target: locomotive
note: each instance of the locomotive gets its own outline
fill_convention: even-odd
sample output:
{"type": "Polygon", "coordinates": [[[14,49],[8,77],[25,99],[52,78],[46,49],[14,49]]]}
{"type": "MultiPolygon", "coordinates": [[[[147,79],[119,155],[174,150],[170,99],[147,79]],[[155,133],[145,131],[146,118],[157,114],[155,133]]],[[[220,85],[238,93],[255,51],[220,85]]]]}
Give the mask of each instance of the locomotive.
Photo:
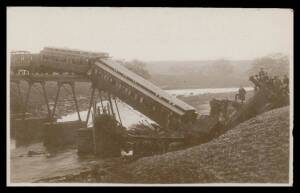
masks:
{"type": "Polygon", "coordinates": [[[89,52],[80,50],[60,48],[50,47],[46,47],[38,53],[31,53],[27,51],[17,51],[11,52],[11,68],[14,73],[18,72],[20,70],[27,70],[31,73],[42,72],[56,72],[60,73],[69,72],[80,74],[86,73],[91,66],[96,60],[109,58],[109,54],[102,52],[89,52]]]}

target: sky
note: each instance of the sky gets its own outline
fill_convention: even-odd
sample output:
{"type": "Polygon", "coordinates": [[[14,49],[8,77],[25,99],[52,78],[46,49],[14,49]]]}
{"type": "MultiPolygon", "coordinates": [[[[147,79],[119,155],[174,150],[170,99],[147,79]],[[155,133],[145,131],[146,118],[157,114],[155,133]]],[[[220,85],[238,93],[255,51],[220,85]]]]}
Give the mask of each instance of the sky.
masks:
{"type": "Polygon", "coordinates": [[[288,9],[239,9],[201,8],[111,8],[107,7],[93,8],[27,7],[7,7],[7,52],[14,50],[26,50],[38,53],[44,46],[63,47],[94,51],[105,52],[109,53],[113,58],[129,60],[136,59],[147,61],[180,60],[206,60],[223,58],[235,60],[251,59],[274,53],[292,54],[293,44],[293,11],[288,9]]]}

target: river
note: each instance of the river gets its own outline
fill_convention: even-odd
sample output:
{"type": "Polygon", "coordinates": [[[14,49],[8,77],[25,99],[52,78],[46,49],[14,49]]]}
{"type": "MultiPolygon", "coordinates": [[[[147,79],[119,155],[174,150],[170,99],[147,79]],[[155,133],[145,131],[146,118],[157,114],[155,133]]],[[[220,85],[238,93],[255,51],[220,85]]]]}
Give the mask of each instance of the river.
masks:
{"type": "MultiPolygon", "coordinates": [[[[178,89],[166,90],[166,92],[175,96],[181,96],[179,95],[186,96],[191,96],[205,94],[213,94],[224,93],[237,92],[239,88],[234,87],[230,87],[228,88],[209,88],[191,89],[178,89]]],[[[247,91],[249,91],[253,90],[253,87],[245,87],[244,89],[247,91]]]]}
{"type": "MultiPolygon", "coordinates": [[[[137,111],[133,109],[133,108],[119,100],[117,102],[119,111],[122,123],[125,127],[129,128],[133,125],[139,123],[146,123],[144,124],[154,123],[154,121],[153,121],[144,115],[137,111]]],[[[189,96],[207,94],[213,94],[224,93],[237,92],[239,88],[206,88],[202,89],[185,89],[165,90],[165,91],[170,94],[174,96],[189,96]]],[[[76,112],[61,117],[58,121],[59,122],[73,121],[78,120],[78,116],[76,112]]],[[[209,106],[208,103],[204,103],[203,105],[202,103],[199,114],[208,114],[209,110],[209,106]]],[[[83,120],[86,120],[87,115],[87,111],[82,111],[81,110],[80,115],[83,120]]],[[[254,89],[251,87],[245,87],[245,91],[250,91],[254,89]]],[[[88,126],[92,126],[92,119],[90,115],[88,126]]],[[[113,105],[115,113],[117,111],[116,107],[117,106],[113,105]]],[[[107,101],[104,101],[104,102],[106,106],[107,101]]],[[[100,103],[98,103],[97,106],[100,106],[100,103]]]]}
{"type": "MultiPolygon", "coordinates": [[[[95,159],[81,159],[77,156],[76,149],[70,149],[62,152],[53,157],[47,158],[45,154],[29,157],[26,152],[30,151],[45,152],[45,149],[42,143],[30,144],[32,145],[18,147],[16,148],[14,140],[10,140],[11,158],[11,171],[10,173],[12,182],[33,182],[42,178],[47,178],[57,176],[63,176],[84,171],[91,163],[95,159]]],[[[142,122],[146,124],[153,123],[153,121],[126,104],[118,100],[118,106],[123,126],[130,128],[133,125],[142,122]]],[[[209,89],[191,89],[169,90],[165,91],[174,96],[177,96],[181,95],[186,96],[206,94],[228,93],[233,92],[237,92],[238,88],[213,88],[209,89]]],[[[77,113],[72,113],[62,117],[57,121],[61,122],[78,120],[78,116],[77,113]]],[[[203,108],[199,113],[206,114],[209,112],[209,104],[202,104],[203,108]]],[[[82,111],[80,113],[82,120],[86,119],[87,111],[82,111]]],[[[88,126],[92,126],[91,116],[90,118],[88,126]]],[[[247,87],[247,91],[253,90],[253,88],[247,87]]],[[[117,108],[114,106],[115,112],[117,108]]]]}

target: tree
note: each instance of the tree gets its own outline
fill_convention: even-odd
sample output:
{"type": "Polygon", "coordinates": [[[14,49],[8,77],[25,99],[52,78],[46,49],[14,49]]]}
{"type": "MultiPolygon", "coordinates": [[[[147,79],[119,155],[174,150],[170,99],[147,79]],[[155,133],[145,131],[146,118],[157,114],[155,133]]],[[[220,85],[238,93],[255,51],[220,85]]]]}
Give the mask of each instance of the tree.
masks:
{"type": "Polygon", "coordinates": [[[135,73],[146,79],[150,79],[151,78],[150,74],[146,68],[146,64],[144,62],[137,60],[133,60],[129,62],[122,62],[123,65],[130,70],[135,73]]]}
{"type": "Polygon", "coordinates": [[[271,75],[275,76],[275,75],[279,76],[283,76],[285,74],[289,75],[289,60],[288,56],[285,55],[280,53],[275,53],[277,54],[272,54],[267,56],[255,59],[248,73],[249,75],[253,75],[258,73],[261,68],[262,68],[271,75]]]}

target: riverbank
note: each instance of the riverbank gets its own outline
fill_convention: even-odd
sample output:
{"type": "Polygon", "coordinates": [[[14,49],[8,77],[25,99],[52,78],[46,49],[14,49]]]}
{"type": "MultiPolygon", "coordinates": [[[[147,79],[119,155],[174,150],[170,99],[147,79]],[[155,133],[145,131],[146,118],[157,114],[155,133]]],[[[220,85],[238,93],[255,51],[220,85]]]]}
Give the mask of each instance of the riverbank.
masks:
{"type": "Polygon", "coordinates": [[[264,113],[240,124],[223,135],[205,144],[200,145],[184,150],[177,151],[151,157],[146,157],[129,164],[125,167],[120,168],[107,178],[107,182],[130,183],[288,183],[289,175],[289,106],[264,113]]]}
{"type": "MultiPolygon", "coordinates": [[[[47,158],[45,154],[38,155],[31,157],[26,156],[28,151],[45,151],[42,146],[42,144],[35,145],[40,148],[36,150],[35,146],[30,146],[17,148],[17,150],[12,152],[11,163],[14,182],[100,182],[105,181],[108,174],[115,173],[113,168],[118,168],[128,164],[127,162],[123,162],[120,158],[103,160],[92,157],[88,159],[82,159],[78,156],[75,148],[66,149],[51,158],[47,158]],[[103,174],[99,178],[98,174],[98,170],[95,172],[94,168],[99,168],[103,174]],[[57,168],[49,170],[53,165],[57,168]],[[22,154],[20,158],[17,152],[22,154]],[[25,172],[22,168],[27,168],[25,172]]],[[[213,98],[223,98],[228,97],[228,99],[233,99],[236,92],[232,93],[221,93],[205,94],[194,96],[183,96],[179,98],[195,107],[200,114],[204,114],[209,112],[209,106],[208,101],[213,98]],[[202,110],[198,107],[202,107],[202,110]]],[[[141,116],[126,107],[122,108],[122,104],[119,105],[122,119],[129,119],[128,124],[134,123],[135,121],[141,119],[141,116]]],[[[88,102],[87,99],[82,98],[79,104],[80,110],[84,110],[85,105],[87,109],[88,102]]],[[[58,115],[64,115],[65,111],[61,110],[64,108],[58,108],[58,115]]],[[[248,98],[252,95],[248,92],[246,96],[248,98]]],[[[75,118],[77,121],[77,113],[73,113],[75,118]]]]}
{"type": "MultiPolygon", "coordinates": [[[[187,103],[196,108],[196,111],[200,113],[201,114],[208,115],[210,110],[209,101],[213,99],[213,98],[218,99],[222,99],[235,100],[235,94],[237,94],[237,92],[225,92],[223,93],[208,93],[190,96],[183,96],[185,95],[178,96],[179,99],[187,103]]],[[[249,91],[248,91],[245,97],[246,101],[247,100],[253,96],[255,91],[251,90],[249,91]]]]}
{"type": "Polygon", "coordinates": [[[135,161],[129,162],[123,161],[119,158],[95,161],[91,161],[75,173],[37,180],[37,182],[71,182],[84,183],[88,182],[93,183],[142,183],[146,184],[151,183],[288,183],[289,175],[289,106],[264,113],[244,122],[240,124],[223,135],[207,143],[196,146],[183,150],[176,151],[154,156],[141,158],[135,161]]]}

